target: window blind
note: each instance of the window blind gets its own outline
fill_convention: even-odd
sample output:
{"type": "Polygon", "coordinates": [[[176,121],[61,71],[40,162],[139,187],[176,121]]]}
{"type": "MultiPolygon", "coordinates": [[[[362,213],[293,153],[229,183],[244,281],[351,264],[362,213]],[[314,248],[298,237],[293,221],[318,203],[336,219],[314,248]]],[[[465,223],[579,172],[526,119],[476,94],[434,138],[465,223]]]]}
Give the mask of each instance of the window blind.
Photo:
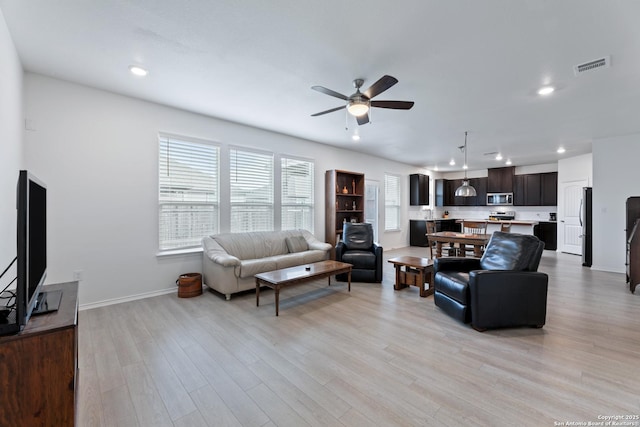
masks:
{"type": "Polygon", "coordinates": [[[385,174],[385,230],[400,230],[400,176],[389,174],[385,174]]]}
{"type": "Polygon", "coordinates": [[[230,232],[267,231],[274,230],[274,163],[273,154],[269,154],[232,148],[230,152],[230,232]]]}
{"type": "Polygon", "coordinates": [[[313,233],[314,223],[314,163],[306,160],[282,157],[281,162],[281,230],[304,229],[313,233]]]}
{"type": "Polygon", "coordinates": [[[159,142],[159,250],[195,247],[200,246],[202,237],[217,233],[219,229],[219,148],[211,143],[172,138],[160,135],[159,142]]]}

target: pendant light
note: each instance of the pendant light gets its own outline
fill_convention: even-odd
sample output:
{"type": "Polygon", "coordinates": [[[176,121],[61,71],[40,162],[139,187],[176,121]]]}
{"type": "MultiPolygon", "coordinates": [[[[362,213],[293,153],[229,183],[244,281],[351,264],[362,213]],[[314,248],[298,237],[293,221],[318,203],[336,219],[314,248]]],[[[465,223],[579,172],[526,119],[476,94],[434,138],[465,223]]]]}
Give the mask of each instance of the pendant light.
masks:
{"type": "Polygon", "coordinates": [[[465,131],[465,142],[463,147],[460,148],[464,151],[464,164],[465,174],[462,185],[456,189],[454,195],[461,197],[475,197],[477,194],[475,188],[470,185],[467,176],[467,131],[465,131]]]}

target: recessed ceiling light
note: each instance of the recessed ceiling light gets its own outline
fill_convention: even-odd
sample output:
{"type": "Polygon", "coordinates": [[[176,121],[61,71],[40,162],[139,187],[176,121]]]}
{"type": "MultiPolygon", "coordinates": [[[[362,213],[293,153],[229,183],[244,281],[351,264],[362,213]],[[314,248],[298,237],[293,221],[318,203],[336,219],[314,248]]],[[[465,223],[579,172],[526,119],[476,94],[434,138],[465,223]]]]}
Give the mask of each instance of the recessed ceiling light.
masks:
{"type": "Polygon", "coordinates": [[[147,75],[148,73],[148,71],[140,66],[132,65],[128,67],[131,73],[137,76],[141,76],[142,77],[147,75]]]}
{"type": "Polygon", "coordinates": [[[355,141],[359,141],[360,139],[360,135],[356,134],[352,135],[352,140],[355,141]]]}
{"type": "Polygon", "coordinates": [[[502,155],[499,152],[494,159],[499,161],[503,159],[502,155]]]}
{"type": "Polygon", "coordinates": [[[449,163],[450,166],[454,166],[455,165],[455,161],[453,158],[449,163]]]}
{"type": "Polygon", "coordinates": [[[554,92],[555,88],[552,86],[544,86],[538,90],[538,94],[541,95],[548,95],[554,92]]]}
{"type": "Polygon", "coordinates": [[[557,149],[557,153],[562,154],[563,152],[564,154],[566,150],[565,149],[565,148],[561,147],[557,149]]]}
{"type": "Polygon", "coordinates": [[[465,165],[463,165],[463,169],[466,169],[464,170],[468,169],[468,167],[465,163],[465,165]]]}
{"type": "Polygon", "coordinates": [[[438,171],[439,169],[437,165],[434,167],[434,171],[438,171]]]}
{"type": "Polygon", "coordinates": [[[511,159],[507,159],[505,163],[507,165],[511,165],[512,163],[511,159]]]}

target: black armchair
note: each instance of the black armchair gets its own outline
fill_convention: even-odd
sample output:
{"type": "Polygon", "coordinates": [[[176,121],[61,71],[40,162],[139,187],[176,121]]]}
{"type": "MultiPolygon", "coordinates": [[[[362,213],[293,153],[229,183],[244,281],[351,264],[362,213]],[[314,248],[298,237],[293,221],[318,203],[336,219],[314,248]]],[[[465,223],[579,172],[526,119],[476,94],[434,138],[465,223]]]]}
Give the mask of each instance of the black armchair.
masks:
{"type": "Polygon", "coordinates": [[[481,258],[438,258],[434,260],[434,303],[448,314],[464,323],[470,323],[474,329],[481,331],[492,328],[523,326],[541,327],[545,324],[548,275],[537,271],[545,244],[535,236],[510,233],[494,232],[481,258]]]}
{"type": "MultiPolygon", "coordinates": [[[[383,257],[383,248],[373,242],[373,232],[372,225],[368,223],[344,223],[343,228],[342,240],[336,246],[336,260],[354,265],[353,266],[351,277],[352,281],[361,282],[375,282],[379,283],[382,281],[383,257]]],[[[348,281],[347,274],[337,274],[335,280],[342,281],[348,281]]]]}

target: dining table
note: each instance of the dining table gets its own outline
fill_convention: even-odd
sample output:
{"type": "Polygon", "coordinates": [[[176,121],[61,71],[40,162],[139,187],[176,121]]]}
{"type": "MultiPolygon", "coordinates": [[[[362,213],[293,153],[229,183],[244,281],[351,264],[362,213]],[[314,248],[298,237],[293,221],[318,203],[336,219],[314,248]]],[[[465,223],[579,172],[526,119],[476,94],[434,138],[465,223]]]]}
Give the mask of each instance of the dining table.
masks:
{"type": "Polygon", "coordinates": [[[482,257],[483,249],[487,244],[491,238],[491,234],[468,234],[464,233],[443,231],[444,232],[426,233],[430,245],[434,242],[436,243],[436,258],[442,257],[442,249],[443,243],[459,244],[460,246],[459,257],[465,257],[465,249],[467,245],[473,246],[474,250],[474,257],[482,257]]]}

